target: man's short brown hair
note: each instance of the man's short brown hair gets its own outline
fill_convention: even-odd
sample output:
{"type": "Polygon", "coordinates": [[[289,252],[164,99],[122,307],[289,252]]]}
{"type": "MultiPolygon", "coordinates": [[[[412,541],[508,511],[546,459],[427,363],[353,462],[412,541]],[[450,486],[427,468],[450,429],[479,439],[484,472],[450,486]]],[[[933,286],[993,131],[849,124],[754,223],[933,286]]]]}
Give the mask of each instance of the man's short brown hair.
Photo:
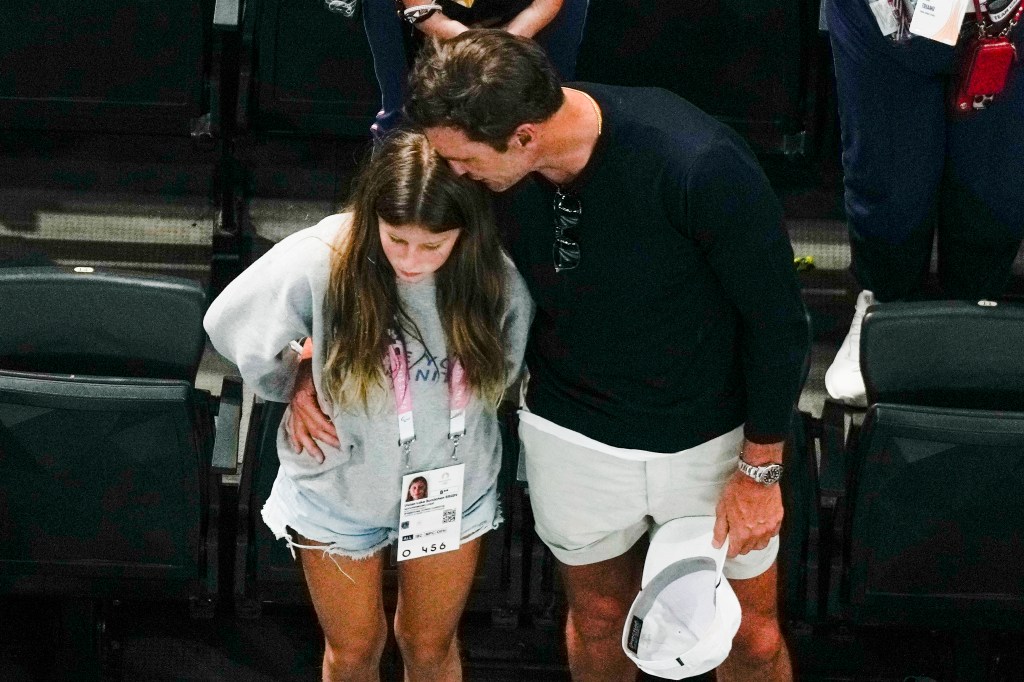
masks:
{"type": "Polygon", "coordinates": [[[564,101],[559,78],[543,50],[534,41],[494,29],[473,29],[448,40],[429,43],[419,57],[410,78],[410,90],[406,105],[406,114],[412,122],[422,127],[452,127],[460,130],[471,140],[488,144],[499,152],[505,152],[510,137],[519,125],[544,121],[556,112],[564,101]]]}

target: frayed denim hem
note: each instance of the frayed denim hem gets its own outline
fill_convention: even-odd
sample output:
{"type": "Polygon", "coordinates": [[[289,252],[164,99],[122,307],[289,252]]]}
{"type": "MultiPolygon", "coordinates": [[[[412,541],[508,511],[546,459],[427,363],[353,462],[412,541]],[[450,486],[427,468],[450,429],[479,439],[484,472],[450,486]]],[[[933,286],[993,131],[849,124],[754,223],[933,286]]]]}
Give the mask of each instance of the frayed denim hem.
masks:
{"type": "Polygon", "coordinates": [[[272,508],[268,501],[262,511],[263,521],[278,540],[285,540],[293,559],[297,559],[295,549],[321,550],[325,557],[330,555],[341,556],[354,560],[359,560],[368,558],[396,540],[398,536],[397,530],[389,530],[381,540],[367,548],[354,551],[345,547],[336,540],[320,540],[315,533],[307,534],[286,519],[280,517],[279,510],[272,508]],[[315,542],[324,543],[315,545],[297,543],[289,530],[315,542]]]}
{"type": "MultiPolygon", "coordinates": [[[[294,560],[298,558],[295,549],[316,550],[322,551],[324,557],[341,556],[351,560],[360,560],[368,558],[397,541],[399,533],[397,529],[388,529],[382,539],[367,548],[354,551],[344,546],[337,540],[323,540],[317,537],[317,533],[308,534],[293,524],[286,513],[274,504],[272,499],[268,499],[262,510],[263,521],[278,540],[284,540],[294,560]],[[308,539],[322,544],[305,544],[297,542],[293,533],[308,539]]],[[[485,507],[494,504],[494,510],[490,520],[481,522],[461,535],[460,544],[468,543],[501,526],[505,519],[501,505],[491,492],[491,499],[486,502],[485,507]]],[[[476,509],[469,514],[476,516],[482,511],[475,505],[476,509]]]]}
{"type": "Polygon", "coordinates": [[[376,545],[363,551],[352,552],[339,546],[338,542],[321,544],[304,544],[296,542],[293,537],[293,533],[298,536],[299,532],[287,525],[282,534],[271,528],[278,540],[284,539],[291,553],[293,560],[297,559],[295,549],[318,550],[322,552],[324,558],[330,558],[341,573],[352,582],[356,582],[338,563],[335,557],[340,556],[356,561],[368,558],[380,550],[392,543],[398,534],[391,531],[384,540],[376,545]]]}
{"type": "MultiPolygon", "coordinates": [[[[332,555],[339,556],[354,560],[362,560],[368,558],[394,542],[398,536],[396,531],[389,531],[385,539],[367,549],[354,552],[341,546],[339,542],[334,542],[311,545],[296,542],[287,530],[290,529],[297,534],[305,536],[289,526],[284,534],[280,534],[274,531],[277,539],[284,539],[291,552],[294,560],[296,556],[294,549],[318,550],[322,551],[325,557],[332,555]]],[[[313,538],[308,538],[317,542],[322,542],[313,538]]]]}
{"type": "Polygon", "coordinates": [[[460,544],[465,544],[482,536],[488,532],[497,529],[505,521],[502,508],[499,503],[495,508],[495,513],[491,521],[483,523],[462,536],[460,540],[460,544]]]}

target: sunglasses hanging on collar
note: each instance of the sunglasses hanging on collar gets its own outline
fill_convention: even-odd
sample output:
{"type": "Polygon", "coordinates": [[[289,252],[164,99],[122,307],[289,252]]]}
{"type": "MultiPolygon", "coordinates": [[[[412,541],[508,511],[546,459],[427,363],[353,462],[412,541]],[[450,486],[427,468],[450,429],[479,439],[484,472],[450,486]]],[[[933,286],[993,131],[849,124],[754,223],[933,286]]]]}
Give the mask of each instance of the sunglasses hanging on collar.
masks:
{"type": "Polygon", "coordinates": [[[578,233],[580,220],[582,215],[582,206],[578,197],[571,194],[566,194],[559,187],[554,195],[553,206],[555,235],[553,246],[554,269],[558,273],[577,268],[581,258],[578,233]]]}

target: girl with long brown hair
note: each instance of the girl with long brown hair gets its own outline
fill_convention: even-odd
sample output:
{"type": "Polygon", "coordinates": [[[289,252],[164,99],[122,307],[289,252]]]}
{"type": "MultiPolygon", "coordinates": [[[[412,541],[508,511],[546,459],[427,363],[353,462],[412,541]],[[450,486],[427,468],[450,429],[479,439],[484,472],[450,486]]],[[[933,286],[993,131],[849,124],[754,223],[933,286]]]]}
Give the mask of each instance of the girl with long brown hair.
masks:
{"type": "Polygon", "coordinates": [[[320,455],[312,457],[291,441],[286,412],[278,434],[279,472],[262,517],[276,536],[298,551],[326,644],[323,668],[324,680],[377,680],[387,631],[381,593],[381,575],[389,545],[398,540],[399,564],[399,596],[394,628],[409,680],[459,680],[461,672],[455,634],[476,566],[481,536],[502,522],[495,489],[501,454],[495,407],[502,393],[519,375],[532,308],[524,283],[500,247],[485,188],[455,175],[418,132],[400,132],[385,140],[359,175],[347,210],[281,241],[233,281],[213,303],[204,322],[216,349],[237,365],[244,381],[266,400],[289,402],[301,364],[309,361],[318,396],[339,437],[318,443],[320,455]],[[404,501],[405,491],[418,476],[430,481],[430,498],[404,501]],[[313,356],[306,361],[290,349],[301,338],[312,339],[313,356]]]}

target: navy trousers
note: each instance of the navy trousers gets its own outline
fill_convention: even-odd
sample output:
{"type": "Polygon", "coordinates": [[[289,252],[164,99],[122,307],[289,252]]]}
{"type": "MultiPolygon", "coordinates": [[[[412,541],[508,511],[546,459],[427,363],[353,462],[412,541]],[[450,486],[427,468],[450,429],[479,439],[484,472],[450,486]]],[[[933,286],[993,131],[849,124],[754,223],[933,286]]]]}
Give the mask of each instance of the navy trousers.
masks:
{"type": "MultiPolygon", "coordinates": [[[[963,120],[949,118],[947,101],[954,64],[954,48],[917,36],[899,47],[882,35],[864,0],[828,0],[828,20],[834,56],[842,134],[845,195],[854,274],[862,287],[873,291],[880,302],[918,297],[929,272],[933,240],[938,230],[938,282],[948,298],[973,300],[998,297],[1005,290],[1024,231],[1024,64],[1017,60],[1004,94],[991,106],[963,120]]],[[[1024,25],[1014,31],[1018,54],[1024,58],[1024,25]]]]}

